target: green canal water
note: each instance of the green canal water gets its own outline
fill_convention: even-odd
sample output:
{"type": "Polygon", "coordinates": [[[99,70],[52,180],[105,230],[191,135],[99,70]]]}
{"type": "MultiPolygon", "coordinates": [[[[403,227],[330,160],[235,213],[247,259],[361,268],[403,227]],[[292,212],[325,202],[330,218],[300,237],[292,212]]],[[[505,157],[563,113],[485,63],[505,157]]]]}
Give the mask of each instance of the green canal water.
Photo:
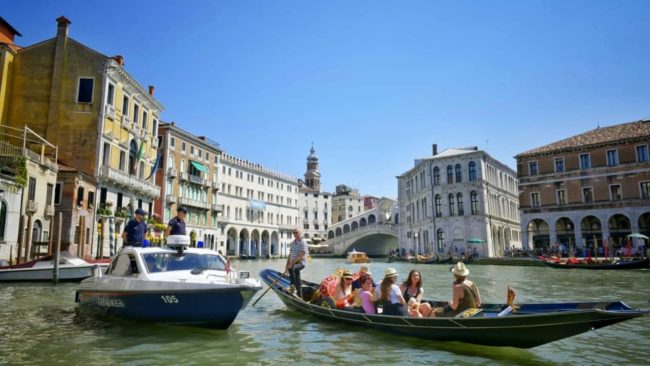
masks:
{"type": "MultiPolygon", "coordinates": [[[[299,364],[356,365],[424,365],[438,364],[453,365],[538,365],[542,364],[591,365],[647,365],[650,346],[650,316],[633,320],[528,350],[478,346],[460,343],[423,341],[350,325],[317,322],[286,309],[271,291],[254,307],[249,307],[240,313],[234,324],[227,331],[103,320],[77,314],[74,298],[77,284],[0,284],[0,364],[5,365],[261,365],[299,364]]],[[[518,267],[483,265],[470,265],[471,278],[479,285],[484,302],[504,302],[508,283],[516,289],[518,302],[623,300],[633,307],[650,308],[650,270],[616,271],[565,270],[542,267],[518,267]]],[[[449,299],[451,282],[449,267],[444,265],[416,265],[423,275],[426,298],[449,299]]],[[[346,265],[343,259],[317,259],[310,262],[302,275],[305,279],[317,282],[340,266],[358,270],[358,266],[346,265]]],[[[256,274],[263,268],[283,269],[284,260],[234,261],[237,270],[249,270],[256,274]]],[[[400,272],[400,282],[414,265],[405,263],[374,262],[370,270],[379,277],[387,267],[393,266],[400,272]]]]}

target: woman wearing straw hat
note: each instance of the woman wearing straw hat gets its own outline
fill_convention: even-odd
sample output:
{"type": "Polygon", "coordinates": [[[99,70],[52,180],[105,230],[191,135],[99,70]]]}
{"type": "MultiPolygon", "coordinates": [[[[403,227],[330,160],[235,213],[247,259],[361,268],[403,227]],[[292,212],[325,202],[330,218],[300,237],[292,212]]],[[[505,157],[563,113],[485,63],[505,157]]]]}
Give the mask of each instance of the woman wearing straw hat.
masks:
{"type": "Polygon", "coordinates": [[[473,282],[467,279],[470,272],[463,262],[458,262],[451,270],[451,271],[455,278],[455,280],[452,286],[452,294],[453,292],[452,300],[449,304],[450,311],[450,315],[458,314],[470,308],[478,308],[481,304],[481,300],[478,288],[473,282]]]}
{"type": "Polygon", "coordinates": [[[396,284],[397,280],[397,271],[393,268],[387,268],[384,273],[384,278],[381,284],[380,291],[379,301],[383,306],[383,315],[390,315],[407,316],[406,302],[401,293],[399,286],[396,284]]]}
{"type": "Polygon", "coordinates": [[[352,287],[353,273],[349,270],[345,269],[343,273],[336,288],[334,296],[337,308],[347,307],[351,306],[350,300],[353,300],[352,287]]]}

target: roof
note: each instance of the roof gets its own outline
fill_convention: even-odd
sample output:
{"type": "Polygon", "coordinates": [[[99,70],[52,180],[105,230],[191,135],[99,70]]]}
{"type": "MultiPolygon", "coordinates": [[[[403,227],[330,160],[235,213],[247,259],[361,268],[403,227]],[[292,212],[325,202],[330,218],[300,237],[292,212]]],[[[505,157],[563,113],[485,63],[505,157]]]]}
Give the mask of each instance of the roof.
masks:
{"type": "Polygon", "coordinates": [[[22,34],[15,29],[11,24],[7,22],[4,18],[0,17],[0,24],[2,24],[6,26],[14,35],[22,36],[22,34]]]}
{"type": "Polygon", "coordinates": [[[641,120],[607,127],[599,127],[595,129],[561,140],[526,151],[515,156],[516,158],[541,154],[568,149],[573,149],[581,147],[613,143],[618,141],[646,137],[650,137],[650,120],[641,120]]]}

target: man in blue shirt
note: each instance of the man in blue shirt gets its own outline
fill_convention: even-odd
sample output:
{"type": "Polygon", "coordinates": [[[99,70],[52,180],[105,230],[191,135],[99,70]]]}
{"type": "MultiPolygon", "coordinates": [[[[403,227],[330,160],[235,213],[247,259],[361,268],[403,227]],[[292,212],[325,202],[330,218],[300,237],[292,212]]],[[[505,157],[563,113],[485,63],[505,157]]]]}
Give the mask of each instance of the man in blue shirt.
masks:
{"type": "Polygon", "coordinates": [[[132,246],[141,247],[145,238],[145,234],[147,229],[147,225],[144,218],[145,218],[146,213],[143,209],[139,208],[135,210],[135,217],[130,220],[125,227],[123,234],[122,232],[123,246],[127,245],[132,246]]]}
{"type": "Polygon", "coordinates": [[[177,207],[177,216],[173,218],[169,221],[168,226],[165,231],[165,236],[167,237],[171,235],[186,235],[186,230],[184,218],[185,218],[187,211],[185,207],[177,207]]]}

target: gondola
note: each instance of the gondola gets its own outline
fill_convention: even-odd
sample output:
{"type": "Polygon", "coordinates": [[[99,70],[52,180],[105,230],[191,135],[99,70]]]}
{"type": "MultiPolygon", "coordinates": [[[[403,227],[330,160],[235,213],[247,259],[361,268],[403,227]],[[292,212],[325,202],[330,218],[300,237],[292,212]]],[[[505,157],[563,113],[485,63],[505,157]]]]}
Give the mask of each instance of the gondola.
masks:
{"type": "Polygon", "coordinates": [[[546,265],[553,268],[576,269],[604,270],[633,269],[648,268],[649,266],[648,258],[625,260],[617,259],[602,261],[597,261],[561,260],[558,258],[552,258],[540,256],[539,259],[546,265]]]}
{"type": "MultiPolygon", "coordinates": [[[[399,334],[438,341],[457,341],[475,344],[494,346],[505,346],[521,348],[530,348],[552,342],[630,319],[649,314],[650,310],[635,310],[621,302],[546,303],[516,305],[516,310],[504,304],[484,304],[478,313],[468,316],[421,318],[384,315],[372,315],[352,310],[343,310],[330,307],[326,301],[306,301],[289,292],[289,280],[281,276],[279,272],[269,269],[260,271],[260,277],[276,294],[287,307],[306,315],[311,315],[324,320],[364,326],[399,334]]],[[[305,299],[312,299],[319,286],[314,283],[303,281],[303,295],[305,299]]],[[[442,306],[442,303],[433,302],[433,306],[442,306]]]]}

